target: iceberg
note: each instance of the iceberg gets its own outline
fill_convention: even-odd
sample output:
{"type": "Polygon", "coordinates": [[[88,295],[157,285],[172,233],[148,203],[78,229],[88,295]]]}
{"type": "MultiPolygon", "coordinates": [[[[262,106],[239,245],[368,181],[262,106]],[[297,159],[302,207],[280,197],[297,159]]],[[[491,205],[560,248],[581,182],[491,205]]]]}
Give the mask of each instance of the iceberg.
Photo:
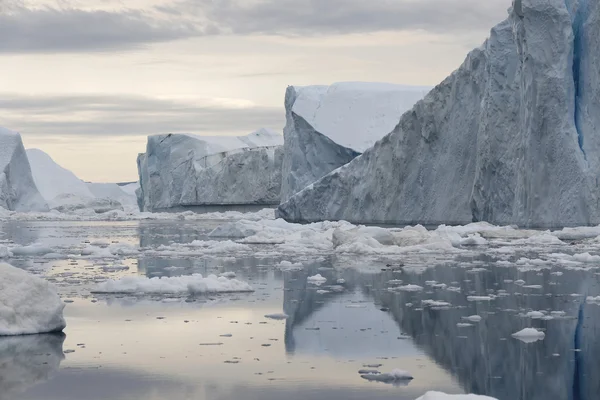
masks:
{"type": "Polygon", "coordinates": [[[63,315],[64,303],[58,295],[55,288],[44,279],[34,276],[22,270],[5,263],[0,263],[0,336],[7,336],[58,332],[67,327],[63,315]]]}
{"type": "MultiPolygon", "coordinates": [[[[31,167],[31,172],[36,186],[50,209],[62,212],[70,212],[81,209],[92,209],[96,212],[100,213],[123,208],[121,203],[115,198],[102,193],[96,194],[96,185],[111,185],[109,184],[88,184],[81,180],[72,172],[64,168],[57,163],[46,153],[38,149],[27,149],[26,153],[31,167]]],[[[123,197],[127,197],[123,191],[123,197]]]]}
{"type": "Polygon", "coordinates": [[[283,178],[281,196],[283,202],[287,201],[290,197],[337,168],[346,164],[373,145],[378,140],[393,130],[402,114],[409,109],[432,88],[381,83],[353,82],[342,82],[327,86],[289,86],[285,98],[286,119],[283,169],[283,178]]]}
{"type": "Polygon", "coordinates": [[[400,118],[393,131],[349,163],[333,171],[291,198],[278,208],[278,216],[293,221],[346,220],[357,223],[438,224],[463,224],[480,221],[503,225],[517,224],[523,226],[544,227],[600,224],[598,175],[600,171],[600,138],[596,130],[600,125],[600,98],[596,89],[600,81],[599,56],[600,25],[596,17],[600,12],[600,1],[515,0],[506,20],[492,29],[488,40],[469,54],[463,64],[400,118]]]}
{"type": "Polygon", "coordinates": [[[0,127],[0,207],[13,211],[25,212],[34,211],[47,211],[48,207],[42,196],[35,185],[30,166],[23,144],[20,134],[16,133],[4,128],[0,127]]]}
{"type": "Polygon", "coordinates": [[[266,129],[261,129],[246,136],[201,136],[186,134],[173,134],[149,136],[146,153],[138,155],[138,168],[141,186],[137,192],[139,206],[142,211],[154,211],[164,209],[193,206],[216,205],[274,205],[279,204],[281,184],[281,168],[283,157],[283,136],[276,132],[266,129]]]}
{"type": "Polygon", "coordinates": [[[90,182],[86,183],[87,187],[96,198],[101,199],[106,199],[122,207],[127,211],[134,211],[138,210],[137,199],[135,192],[139,187],[138,182],[125,184],[109,183],[95,183],[90,182]]]}

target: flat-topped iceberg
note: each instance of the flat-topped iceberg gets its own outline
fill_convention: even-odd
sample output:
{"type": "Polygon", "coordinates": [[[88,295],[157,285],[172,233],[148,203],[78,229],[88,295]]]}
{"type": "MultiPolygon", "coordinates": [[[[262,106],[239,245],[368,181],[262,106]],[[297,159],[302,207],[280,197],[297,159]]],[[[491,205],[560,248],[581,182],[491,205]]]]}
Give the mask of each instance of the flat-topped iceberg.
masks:
{"type": "Polygon", "coordinates": [[[63,315],[64,303],[58,295],[55,288],[44,279],[34,276],[22,270],[5,263],[0,263],[0,336],[5,336],[57,332],[62,331],[66,325],[63,315]]]}
{"type": "Polygon", "coordinates": [[[35,185],[30,166],[22,141],[21,136],[17,133],[4,128],[0,127],[0,207],[10,210],[23,212],[34,211],[47,211],[48,207],[45,201],[35,185]]]}
{"type": "Polygon", "coordinates": [[[326,86],[291,86],[287,88],[285,100],[286,116],[282,191],[281,195],[283,203],[296,193],[335,169],[349,162],[394,129],[400,116],[409,109],[429,91],[429,87],[410,86],[381,83],[353,82],[344,82],[326,86]]]}
{"type": "Polygon", "coordinates": [[[332,172],[293,197],[279,208],[279,216],[293,221],[344,220],[363,223],[384,223],[463,224],[475,221],[486,221],[496,224],[530,226],[562,226],[600,224],[600,186],[597,181],[600,170],[600,97],[597,90],[600,79],[600,24],[596,18],[600,13],[600,1],[515,0],[508,19],[492,29],[490,38],[480,47],[472,51],[461,66],[400,118],[394,130],[350,163],[332,172]]]}
{"type": "Polygon", "coordinates": [[[138,156],[138,168],[140,180],[140,188],[138,192],[138,202],[142,211],[151,211],[179,207],[209,205],[244,205],[248,204],[267,205],[278,204],[281,185],[281,173],[283,136],[269,129],[262,129],[246,136],[201,136],[185,134],[174,134],[149,136],[146,153],[138,156]]]}

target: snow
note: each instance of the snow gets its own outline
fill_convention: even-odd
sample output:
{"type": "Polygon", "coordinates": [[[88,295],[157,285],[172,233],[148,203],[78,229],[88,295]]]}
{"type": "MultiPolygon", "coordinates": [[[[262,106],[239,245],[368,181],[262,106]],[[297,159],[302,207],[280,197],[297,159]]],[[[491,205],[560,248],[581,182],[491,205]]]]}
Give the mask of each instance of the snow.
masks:
{"type": "Polygon", "coordinates": [[[531,343],[545,339],[545,333],[534,328],[526,328],[518,332],[512,334],[512,337],[526,343],[531,343]]]}
{"type": "Polygon", "coordinates": [[[281,171],[283,138],[281,134],[266,129],[262,129],[246,136],[203,136],[184,134],[157,135],[148,137],[146,153],[138,156],[138,169],[140,180],[140,187],[137,191],[140,208],[145,211],[204,205],[233,205],[256,204],[273,205],[278,204],[281,185],[281,171]]]}
{"type": "Polygon", "coordinates": [[[129,276],[116,280],[109,280],[100,284],[94,289],[94,293],[111,293],[144,294],[189,294],[193,295],[211,293],[253,292],[252,287],[246,282],[235,279],[229,279],[212,275],[205,277],[200,274],[194,274],[189,276],[169,277],[159,277],[149,278],[141,276],[129,276]]]}
{"type": "Polygon", "coordinates": [[[498,399],[486,396],[477,395],[473,394],[458,394],[452,395],[434,391],[430,391],[415,400],[498,400],[498,399]]]}
{"type": "Polygon", "coordinates": [[[25,271],[4,263],[0,263],[0,336],[32,334],[62,331],[66,325],[63,315],[64,304],[58,295],[55,288],[44,279],[31,275],[25,271]]]}
{"type": "Polygon", "coordinates": [[[288,87],[285,100],[286,118],[283,170],[282,201],[286,201],[293,195],[333,170],[347,163],[364,151],[385,135],[392,131],[401,115],[411,107],[429,91],[429,87],[404,86],[384,83],[343,82],[327,86],[288,87]]]}
{"type": "Polygon", "coordinates": [[[87,183],[78,178],[75,174],[59,165],[46,153],[38,149],[27,149],[26,153],[29,160],[34,181],[42,196],[51,209],[63,212],[73,212],[77,210],[91,210],[95,213],[102,213],[114,210],[124,209],[122,204],[135,205],[136,199],[122,191],[116,184],[99,184],[87,183]],[[109,190],[101,190],[105,187],[109,190]]]}
{"type": "Polygon", "coordinates": [[[30,165],[20,135],[7,129],[0,127],[0,208],[21,212],[36,211],[48,211],[47,204],[39,192],[33,179],[30,165]]]}
{"type": "Polygon", "coordinates": [[[592,87],[600,78],[598,46],[600,34],[600,24],[595,23],[599,2],[593,1],[590,12],[582,13],[582,29],[574,34],[586,36],[573,38],[572,18],[563,0],[532,0],[522,7],[512,7],[508,18],[492,29],[490,37],[483,45],[470,52],[461,66],[398,119],[393,131],[348,163],[336,169],[288,199],[278,208],[278,216],[290,221],[303,222],[338,220],[369,224],[377,223],[404,224],[410,223],[459,225],[475,221],[530,227],[555,227],[597,225],[600,221],[600,210],[597,206],[600,192],[596,179],[600,172],[600,137],[596,134],[600,121],[600,105],[593,90],[575,90],[592,87]],[[574,70],[574,42],[582,45],[581,54],[586,54],[575,77],[574,70]]]}

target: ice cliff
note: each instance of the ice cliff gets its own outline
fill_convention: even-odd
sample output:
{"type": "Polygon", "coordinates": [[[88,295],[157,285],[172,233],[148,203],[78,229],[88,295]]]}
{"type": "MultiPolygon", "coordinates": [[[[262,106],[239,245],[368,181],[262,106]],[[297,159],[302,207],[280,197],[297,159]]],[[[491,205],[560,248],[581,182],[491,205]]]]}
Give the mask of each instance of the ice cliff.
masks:
{"type": "Polygon", "coordinates": [[[279,207],[278,215],[289,220],[304,221],[339,219],[369,223],[449,223],[462,224],[473,221],[530,226],[581,225],[600,223],[598,175],[600,171],[600,99],[600,0],[515,0],[506,20],[492,29],[490,38],[480,47],[472,51],[461,66],[400,118],[394,130],[353,161],[329,174],[279,207]]]}
{"type": "Polygon", "coordinates": [[[47,211],[48,207],[35,185],[32,175],[30,165],[20,135],[7,129],[0,127],[0,207],[10,210],[23,212],[34,211],[47,211]]]}
{"type": "Polygon", "coordinates": [[[140,180],[140,188],[138,192],[138,202],[142,211],[150,211],[187,206],[212,205],[279,204],[281,181],[282,150],[283,136],[275,132],[266,129],[262,129],[246,136],[222,136],[214,137],[183,134],[174,134],[149,136],[146,153],[138,156],[138,168],[140,180]]]}
{"type": "Polygon", "coordinates": [[[286,117],[282,190],[281,195],[283,203],[296,193],[340,166],[344,165],[366,150],[385,135],[392,131],[401,115],[410,108],[428,92],[430,88],[377,83],[344,82],[326,86],[288,87],[285,98],[286,117]]]}

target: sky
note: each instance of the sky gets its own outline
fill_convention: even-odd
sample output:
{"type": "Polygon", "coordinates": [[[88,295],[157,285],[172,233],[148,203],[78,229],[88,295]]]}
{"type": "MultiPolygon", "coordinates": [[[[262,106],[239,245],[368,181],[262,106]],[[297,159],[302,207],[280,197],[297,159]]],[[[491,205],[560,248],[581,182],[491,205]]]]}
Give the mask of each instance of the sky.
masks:
{"type": "Polygon", "coordinates": [[[286,87],[290,85],[328,84],[344,81],[366,81],[418,85],[436,85],[460,65],[469,51],[483,43],[491,27],[506,17],[511,0],[115,0],[0,0],[0,126],[21,132],[26,148],[40,148],[84,180],[100,182],[121,182],[137,180],[136,156],[145,150],[147,135],[166,133],[192,133],[206,135],[243,135],[264,127],[281,131],[285,123],[283,104],[286,87]]]}

